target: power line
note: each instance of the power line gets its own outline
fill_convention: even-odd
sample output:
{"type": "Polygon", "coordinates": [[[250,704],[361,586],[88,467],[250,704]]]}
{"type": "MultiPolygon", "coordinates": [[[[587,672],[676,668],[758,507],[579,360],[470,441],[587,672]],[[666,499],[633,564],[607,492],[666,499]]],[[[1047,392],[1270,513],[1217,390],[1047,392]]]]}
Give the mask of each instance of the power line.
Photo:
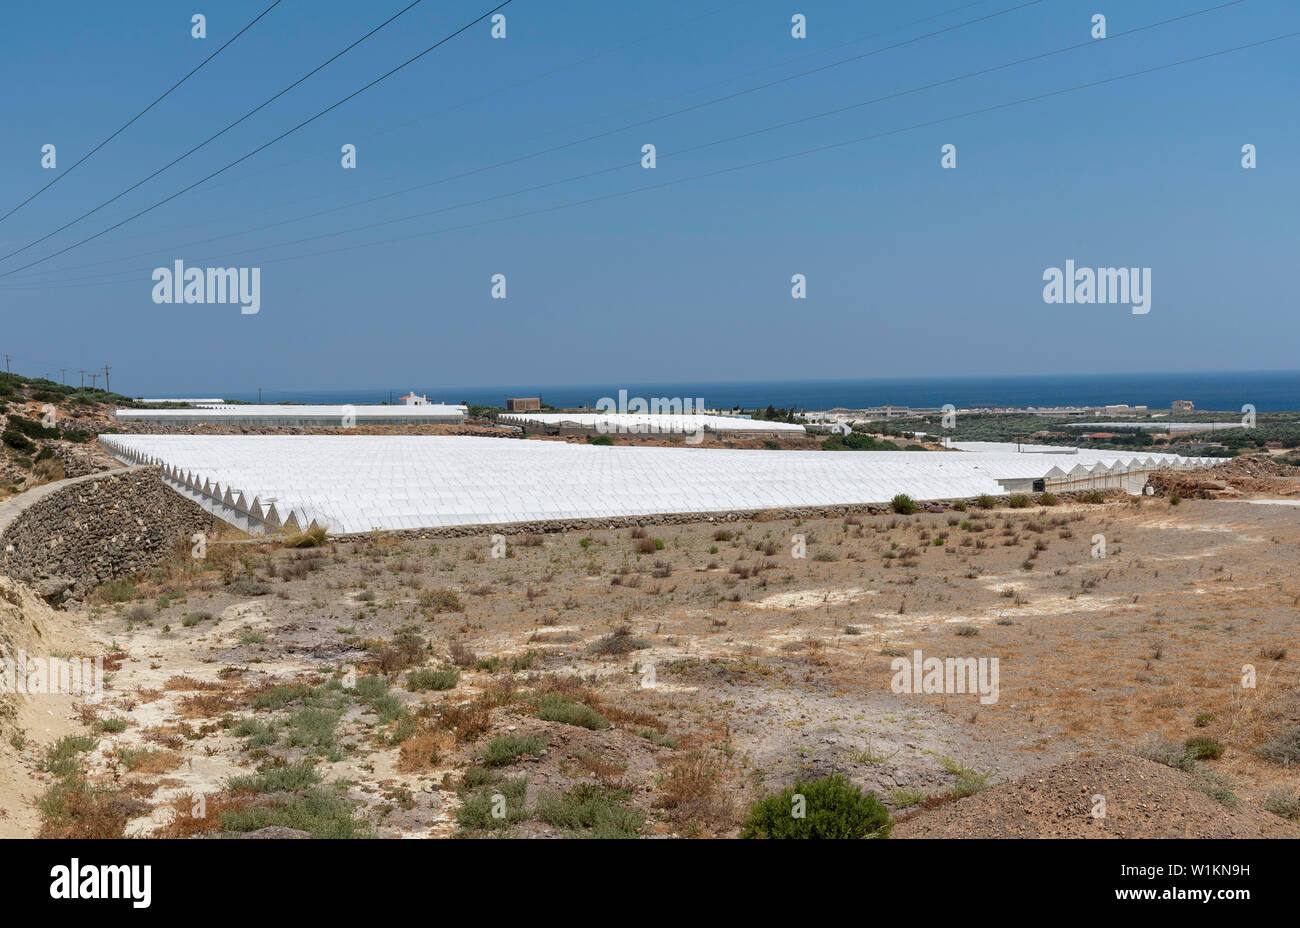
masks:
{"type": "Polygon", "coordinates": [[[0,217],[1,223],[56,184],[147,113],[195,74],[209,63],[278,5],[283,0],[275,0],[266,9],[241,29],[230,39],[128,121],[95,146],[67,169],[57,174],[51,181],[0,217]]]}
{"type": "MultiPolygon", "coordinates": [[[[392,76],[510,4],[514,0],[504,0],[498,5],[374,80],[246,154],[171,195],[101,231],[28,264],[0,274],[2,278],[37,265],[74,249],[120,227],[199,186],[205,182],[275,144],[302,128],[392,76]]],[[[413,6],[423,0],[414,0],[413,6]]]]}
{"type": "Polygon", "coordinates": [[[1200,62],[1294,38],[1300,37],[1300,30],[1254,42],[1022,98],[920,123],[781,155],[659,183],[509,215],[426,232],[409,234],[374,242],[288,256],[262,263],[273,263],[344,252],[353,252],[402,240],[429,237],[563,210],[645,192],[656,191],[694,181],[737,172],[922,129],[962,119],[986,114],[1153,73],[1200,62]]]}
{"type": "Polygon", "coordinates": [[[378,32],[424,0],[413,0],[406,7],[283,89],[199,144],[149,175],[60,227],[8,254],[0,256],[0,260],[7,260],[67,229],[131,192],[201,149],[299,85],[378,32]]]}
{"type": "MultiPolygon", "coordinates": [[[[990,2],[990,0],[975,0],[907,23],[897,28],[857,37],[808,54],[794,56],[779,62],[743,72],[666,97],[622,109],[620,113],[653,105],[693,94],[750,75],[812,57],[817,57],[846,46],[876,38],[909,26],[921,24],[954,13],[990,2]]],[[[536,81],[563,70],[597,59],[620,49],[628,47],[715,15],[739,4],[744,0],[735,1],[694,18],[675,23],[673,27],[643,36],[607,50],[549,70],[520,81],[504,85],[488,93],[433,112],[374,134],[374,138],[382,137],[408,125],[485,99],[497,93],[536,81]]],[[[269,171],[292,166],[308,159],[304,156],[264,167],[246,175],[231,177],[211,186],[213,187],[242,182],[253,176],[269,171]]],[[[283,203],[239,212],[239,216],[281,208],[299,203],[303,203],[329,196],[329,192],[325,191],[309,197],[283,203]]],[[[109,264],[153,253],[145,252],[139,254],[119,257],[77,266],[71,270],[77,270],[104,264],[109,264]]],[[[454,177],[402,190],[386,196],[395,195],[421,189],[454,179],[454,177]]],[[[575,128],[602,120],[615,113],[570,124],[566,128],[575,128]]],[[[127,239],[148,237],[168,229],[144,231],[124,238],[127,239]]],[[[564,130],[555,129],[531,137],[536,138],[549,136],[564,130]]],[[[362,205],[385,197],[381,196],[347,205],[362,205]]],[[[189,244],[202,244],[230,236],[220,236],[189,244]]],[[[173,227],[171,231],[183,230],[194,226],[173,227]]],[[[301,218],[305,219],[332,211],[328,210],[321,213],[301,218]]],[[[482,170],[487,170],[500,165],[493,165],[482,170]]],[[[261,228],[270,228],[277,224],[272,224],[261,228]]],[[[237,218],[233,216],[225,218],[237,218]]]]}
{"type": "MultiPolygon", "coordinates": [[[[693,153],[712,147],[828,117],[1032,62],[1099,45],[1098,41],[1089,39],[1081,42],[900,91],[699,144],[659,155],[667,158],[693,153]]],[[[355,232],[367,231],[400,222],[409,221],[538,191],[635,167],[636,163],[621,162],[607,167],[503,193],[363,225],[230,253],[228,257],[275,248],[282,248],[355,232]]],[[[185,248],[248,234],[321,216],[432,186],[465,176],[464,174],[335,207],[303,216],[175,246],[185,248]]],[[[1248,0],[1228,0],[1220,4],[1112,34],[1108,40],[1113,41],[1241,4],[1248,0]]],[[[95,275],[75,280],[92,280],[115,276],[119,271],[102,275],[95,275]]],[[[155,253],[151,251],[115,259],[119,261],[142,257],[155,253]]]]}
{"type": "Polygon", "coordinates": [[[442,229],[399,236],[381,241],[289,256],[264,262],[272,263],[358,250],[407,239],[428,237],[562,210],[646,192],[661,190],[681,184],[737,172],[935,126],[957,120],[986,114],[1100,86],[1208,60],[1293,38],[1300,37],[1300,30],[1254,42],[1080,84],[903,127],[720,169],[701,173],[664,182],[601,195],[585,199],[442,229]]]}
{"type": "MultiPolygon", "coordinates": [[[[698,110],[705,107],[728,101],[800,78],[814,74],[893,50],[905,47],[921,41],[985,22],[1012,13],[1041,4],[1045,0],[1024,0],[1026,1],[982,16],[936,30],[814,68],[786,76],[782,78],[686,107],[666,114],[632,123],[566,143],[478,168],[435,181],[366,200],[350,205],[363,205],[367,203],[457,180],[559,151],[625,131],[698,110]]],[[[57,252],[50,254],[39,260],[0,274],[0,279],[4,278],[27,269],[75,248],[123,225],[214,177],[279,140],[281,136],[202,179],[194,184],[98,233],[57,252]]],[[[331,107],[324,110],[289,131],[287,136],[340,104],[336,103],[331,107]]],[[[39,239],[7,255],[3,256],[0,260],[10,257],[43,240],[39,239]]],[[[272,227],[296,220],[288,220],[265,227],[272,227]]],[[[483,16],[480,20],[489,16],[497,10],[493,10],[483,16]]],[[[337,207],[324,212],[332,212],[344,207],[337,207]]],[[[508,4],[512,0],[506,0],[498,9],[508,4]]],[[[374,84],[362,88],[358,94],[374,84]]],[[[474,22],[463,28],[470,29],[474,22]]],[[[416,58],[433,49],[428,49],[416,58]]],[[[373,83],[383,80],[385,75],[373,83]]],[[[409,62],[394,70],[406,66],[409,62]]]]}
{"type": "MultiPolygon", "coordinates": [[[[751,75],[813,57],[818,57],[847,46],[872,39],[976,6],[984,5],[992,0],[974,0],[881,32],[858,36],[802,55],[792,56],[781,61],[745,71],[678,93],[621,109],[615,113],[584,120],[541,133],[533,138],[550,136],[567,129],[574,129],[636,109],[640,109],[686,96],[751,75]]],[[[575,67],[666,33],[687,26],[738,5],[745,0],[736,1],[691,19],[676,21],[672,27],[612,47],[604,51],[503,86],[482,95],[436,110],[373,134],[371,138],[380,138],[406,127],[489,98],[494,95],[518,86],[524,86],[564,70],[575,67]]],[[[238,177],[228,178],[213,186],[236,183],[269,171],[292,166],[308,160],[308,155],[261,168],[238,177]]],[[[329,194],[323,193],[296,202],[306,202],[329,194]]]]}

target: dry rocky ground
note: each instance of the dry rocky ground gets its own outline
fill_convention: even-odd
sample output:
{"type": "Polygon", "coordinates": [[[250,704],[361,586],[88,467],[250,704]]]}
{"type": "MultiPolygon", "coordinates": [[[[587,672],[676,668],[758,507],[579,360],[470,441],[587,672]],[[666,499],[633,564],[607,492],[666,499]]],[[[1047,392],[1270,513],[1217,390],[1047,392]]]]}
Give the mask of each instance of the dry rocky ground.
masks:
{"type": "Polygon", "coordinates": [[[270,543],[222,544],[103,590],[88,613],[46,616],[110,654],[113,671],[103,701],[0,722],[13,781],[3,788],[0,827],[21,834],[486,836],[735,836],[755,798],[837,772],[886,801],[898,821],[894,836],[1167,835],[1300,836],[1300,704],[1296,641],[1300,531],[1295,506],[1155,498],[1119,502],[822,519],[668,525],[508,537],[503,550],[489,536],[410,541],[376,534],[297,549],[270,543]],[[892,692],[893,659],[919,649],[928,657],[998,658],[1000,698],[892,692]],[[1106,558],[1093,557],[1096,535],[1105,535],[1106,558]],[[806,536],[806,557],[794,557],[795,535],[806,536]],[[1093,816],[1096,795],[1106,798],[1107,817],[1093,816]]]}

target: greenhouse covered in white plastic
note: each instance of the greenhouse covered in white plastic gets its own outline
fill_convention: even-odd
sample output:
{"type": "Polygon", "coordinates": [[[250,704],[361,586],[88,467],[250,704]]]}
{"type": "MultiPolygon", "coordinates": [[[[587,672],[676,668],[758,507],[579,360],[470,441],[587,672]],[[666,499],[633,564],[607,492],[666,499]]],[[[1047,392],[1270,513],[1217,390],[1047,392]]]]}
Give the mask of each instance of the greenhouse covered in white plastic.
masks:
{"type": "Polygon", "coordinates": [[[104,434],[99,442],[126,464],[158,464],[168,484],[231,523],[255,533],[285,525],[307,528],[313,522],[336,533],[554,520],[884,503],[902,492],[921,502],[1046,489],[1122,488],[1137,493],[1155,468],[1208,466],[1217,460],[1142,453],[1080,450],[1074,453],[799,451],[617,446],[466,436],[213,436],[104,434]]]}

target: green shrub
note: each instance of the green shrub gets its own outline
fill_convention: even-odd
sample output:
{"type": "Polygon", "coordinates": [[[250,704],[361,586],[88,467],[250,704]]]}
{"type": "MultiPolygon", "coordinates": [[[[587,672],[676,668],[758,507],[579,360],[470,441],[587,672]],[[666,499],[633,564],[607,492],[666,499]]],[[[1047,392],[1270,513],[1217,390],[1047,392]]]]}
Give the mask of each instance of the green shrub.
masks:
{"type": "Polygon", "coordinates": [[[301,790],[320,783],[322,778],[312,763],[302,762],[271,767],[256,774],[235,776],[229,779],[228,784],[232,790],[250,790],[266,793],[301,790]]]}
{"type": "Polygon", "coordinates": [[[303,747],[315,752],[329,753],[335,744],[335,732],[342,713],[316,708],[304,708],[295,713],[288,721],[286,744],[290,746],[303,747]]]}
{"type": "Polygon", "coordinates": [[[621,626],[592,644],[591,648],[594,653],[601,654],[623,654],[650,647],[650,642],[633,635],[631,628],[627,626],[621,626]]]}
{"type": "Polygon", "coordinates": [[[1300,725],[1293,725],[1278,735],[1256,748],[1256,753],[1267,760],[1285,767],[1300,765],[1300,725]]]}
{"type": "Polygon", "coordinates": [[[12,429],[6,429],[0,436],[0,440],[6,445],[18,451],[29,454],[36,451],[36,445],[20,432],[12,429]]]}
{"type": "Polygon", "coordinates": [[[446,612],[463,612],[465,608],[463,603],[459,596],[454,590],[445,588],[426,592],[420,595],[420,605],[424,608],[430,610],[434,615],[446,612]]]}
{"type": "Polygon", "coordinates": [[[906,515],[910,515],[916,511],[916,505],[912,498],[906,494],[899,493],[891,501],[892,508],[897,513],[906,515]]]}
{"type": "Polygon", "coordinates": [[[418,668],[409,672],[406,681],[407,689],[412,692],[449,690],[455,687],[459,679],[459,671],[454,668],[439,669],[431,668],[418,668]]]}
{"type": "Polygon", "coordinates": [[[482,760],[485,766],[502,766],[510,764],[524,755],[538,755],[546,744],[538,737],[508,734],[493,738],[486,746],[482,760]]]}
{"type": "Polygon", "coordinates": [[[554,693],[543,697],[540,702],[537,714],[539,718],[545,721],[552,721],[582,727],[593,730],[609,729],[610,723],[603,715],[585,704],[567,701],[554,693]]]}
{"type": "Polygon", "coordinates": [[[525,803],[527,779],[498,780],[497,775],[477,768],[471,768],[466,774],[466,782],[461,794],[461,803],[456,814],[457,823],[464,829],[473,830],[500,829],[527,819],[529,815],[525,803]],[[493,795],[500,795],[504,800],[500,807],[493,799],[493,795]],[[504,814],[501,818],[492,814],[498,807],[504,814]],[[488,776],[470,776],[478,771],[488,776]]]}
{"type": "Polygon", "coordinates": [[[270,827],[279,827],[305,831],[314,839],[348,839],[369,837],[368,824],[353,818],[354,803],[318,789],[314,789],[284,797],[278,797],[267,804],[220,812],[220,819],[224,830],[235,832],[251,832],[270,827]]]}
{"type": "Polygon", "coordinates": [[[743,838],[811,838],[832,839],[887,838],[893,825],[889,812],[873,793],[864,793],[839,774],[807,784],[798,781],[794,786],[760,800],[751,807],[746,823],[739,835],[743,838]],[[803,817],[795,817],[795,796],[802,796],[804,800],[803,817]]]}
{"type": "Polygon", "coordinates": [[[1207,736],[1197,736],[1186,740],[1185,746],[1190,754],[1197,759],[1216,759],[1222,756],[1224,749],[1223,745],[1215,739],[1207,736]]]}
{"type": "Polygon", "coordinates": [[[67,735],[47,748],[45,757],[41,763],[41,769],[58,777],[67,777],[77,773],[80,767],[77,755],[94,749],[98,743],[95,738],[81,735],[67,735]]]}
{"type": "Polygon", "coordinates": [[[228,591],[238,595],[259,596],[269,594],[273,589],[267,584],[248,577],[240,577],[227,585],[228,591]]]}
{"type": "Polygon", "coordinates": [[[1269,794],[1263,804],[1265,810],[1282,817],[1296,821],[1300,821],[1300,797],[1290,795],[1283,791],[1278,790],[1269,794]]]}
{"type": "Polygon", "coordinates": [[[545,823],[577,832],[582,836],[596,838],[636,838],[644,825],[644,816],[638,810],[622,804],[631,797],[627,790],[608,789],[595,784],[580,784],[562,795],[554,792],[546,792],[539,796],[535,812],[537,818],[545,823]]]}
{"type": "Polygon", "coordinates": [[[299,532],[285,532],[281,540],[282,545],[289,548],[301,548],[320,547],[324,542],[327,535],[327,529],[318,526],[299,532]]]}
{"type": "Polygon", "coordinates": [[[1032,505],[1032,500],[1027,494],[1011,494],[1008,498],[1007,502],[1009,507],[1014,509],[1027,508],[1032,505]]]}
{"type": "Polygon", "coordinates": [[[926,799],[926,794],[920,790],[900,787],[891,791],[889,797],[891,802],[900,809],[918,805],[926,799]]]}

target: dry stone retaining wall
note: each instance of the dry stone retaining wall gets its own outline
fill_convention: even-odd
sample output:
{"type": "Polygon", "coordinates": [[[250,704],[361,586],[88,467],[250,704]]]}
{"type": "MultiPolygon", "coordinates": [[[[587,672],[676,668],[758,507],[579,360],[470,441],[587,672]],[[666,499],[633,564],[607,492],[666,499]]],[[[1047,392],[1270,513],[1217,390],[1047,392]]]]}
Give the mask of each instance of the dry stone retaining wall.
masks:
{"type": "Polygon", "coordinates": [[[4,572],[34,588],[38,593],[54,604],[68,599],[81,599],[102,583],[146,569],[172,557],[177,538],[187,538],[197,532],[212,533],[215,520],[211,514],[166,487],[154,466],[121,469],[66,480],[40,487],[0,504],[0,559],[4,572]]]}

